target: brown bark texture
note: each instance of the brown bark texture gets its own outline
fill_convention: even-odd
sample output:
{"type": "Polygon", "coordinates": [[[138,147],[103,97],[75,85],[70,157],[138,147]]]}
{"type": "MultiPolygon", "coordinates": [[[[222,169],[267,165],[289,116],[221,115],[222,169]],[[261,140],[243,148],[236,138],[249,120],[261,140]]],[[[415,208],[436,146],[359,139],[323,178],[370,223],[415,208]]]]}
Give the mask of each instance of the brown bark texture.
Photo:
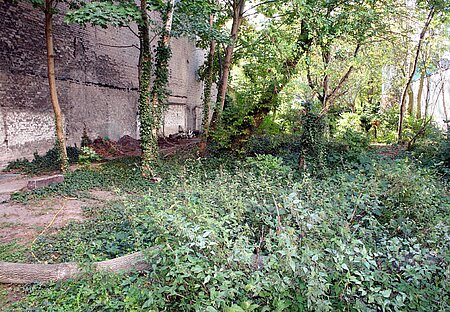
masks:
{"type": "Polygon", "coordinates": [[[60,168],[62,172],[66,171],[68,164],[64,130],[62,119],[62,114],[57,95],[55,72],[54,54],[53,33],[53,27],[52,23],[54,6],[54,0],[46,0],[44,9],[45,15],[45,31],[47,54],[47,63],[49,87],[50,95],[55,117],[55,121],[57,144],[60,156],[60,168]]]}
{"type": "Polygon", "coordinates": [[[223,61],[221,82],[220,80],[218,89],[217,102],[215,114],[214,118],[214,124],[217,125],[221,123],[223,108],[224,110],[225,99],[227,91],[230,72],[234,49],[239,33],[240,26],[242,21],[245,5],[245,0],[234,0],[233,3],[233,19],[231,31],[230,35],[231,39],[231,43],[226,47],[225,52],[225,56],[223,61]]]}

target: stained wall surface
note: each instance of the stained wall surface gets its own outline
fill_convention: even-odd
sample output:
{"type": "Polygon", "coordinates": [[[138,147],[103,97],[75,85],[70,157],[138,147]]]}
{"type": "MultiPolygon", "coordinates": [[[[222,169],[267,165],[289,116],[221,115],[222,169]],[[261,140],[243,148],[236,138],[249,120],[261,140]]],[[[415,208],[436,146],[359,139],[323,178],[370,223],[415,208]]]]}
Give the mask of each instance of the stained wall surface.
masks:
{"type": "MultiPolygon", "coordinates": [[[[54,29],[55,59],[58,95],[64,118],[68,145],[79,144],[85,126],[91,138],[99,136],[116,140],[125,134],[138,138],[137,109],[138,89],[137,68],[139,52],[138,48],[139,40],[130,28],[100,28],[65,24],[60,16],[55,16],[54,29]]],[[[17,6],[0,0],[0,166],[13,159],[32,156],[35,151],[42,153],[51,148],[54,142],[54,126],[53,115],[48,88],[43,13],[20,1],[17,6]]],[[[169,87],[171,94],[161,133],[166,135],[177,132],[179,128],[197,130],[200,126],[200,113],[202,90],[202,84],[197,78],[196,71],[203,62],[205,52],[195,48],[194,44],[186,39],[172,39],[173,54],[170,65],[170,78],[169,87]]],[[[156,45],[156,39],[151,43],[156,45]]]]}

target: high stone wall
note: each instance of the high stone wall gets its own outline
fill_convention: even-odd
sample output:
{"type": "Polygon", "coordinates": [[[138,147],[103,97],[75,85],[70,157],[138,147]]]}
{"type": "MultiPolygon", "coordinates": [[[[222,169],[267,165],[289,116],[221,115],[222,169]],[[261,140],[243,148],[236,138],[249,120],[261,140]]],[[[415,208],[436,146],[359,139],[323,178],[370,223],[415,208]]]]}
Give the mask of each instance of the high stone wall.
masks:
{"type": "MultiPolygon", "coordinates": [[[[138,137],[137,112],[138,85],[137,70],[139,40],[129,28],[102,28],[65,24],[60,16],[55,16],[54,27],[55,60],[58,95],[63,114],[68,145],[79,144],[85,124],[90,137],[108,137],[115,140],[124,135],[138,137]]],[[[54,145],[53,113],[48,88],[43,13],[22,2],[15,6],[0,0],[0,166],[11,160],[24,157],[30,157],[34,151],[43,153],[54,145]]],[[[200,113],[202,90],[202,84],[197,78],[196,71],[203,62],[205,52],[195,48],[194,44],[183,38],[171,41],[173,54],[170,64],[169,105],[161,132],[166,135],[177,132],[179,128],[197,130],[200,126],[200,113]]],[[[156,46],[157,38],[151,43],[156,46]]]]}

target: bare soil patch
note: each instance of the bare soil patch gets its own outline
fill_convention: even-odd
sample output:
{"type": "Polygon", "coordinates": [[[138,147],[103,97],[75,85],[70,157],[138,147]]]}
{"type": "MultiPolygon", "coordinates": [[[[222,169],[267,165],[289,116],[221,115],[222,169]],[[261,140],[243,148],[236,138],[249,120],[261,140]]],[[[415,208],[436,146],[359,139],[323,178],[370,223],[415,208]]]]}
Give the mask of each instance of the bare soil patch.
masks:
{"type": "Polygon", "coordinates": [[[397,158],[398,156],[406,151],[406,147],[399,145],[379,144],[372,144],[371,147],[375,149],[378,153],[381,156],[393,159],[397,158]]]}
{"type": "Polygon", "coordinates": [[[10,201],[0,204],[0,243],[5,243],[16,242],[22,244],[30,244],[41,232],[51,232],[57,230],[71,221],[83,221],[83,207],[96,205],[97,206],[103,205],[105,201],[112,200],[116,198],[114,193],[106,191],[92,190],[87,198],[71,198],[67,197],[61,198],[48,198],[41,201],[23,204],[10,201]]]}
{"type": "MultiPolygon", "coordinates": [[[[117,141],[113,141],[99,137],[92,141],[88,146],[95,150],[96,153],[108,160],[122,157],[133,156],[140,156],[142,153],[140,145],[140,141],[126,135],[117,141]]],[[[171,137],[159,138],[158,143],[160,150],[160,154],[165,157],[172,155],[178,151],[189,149],[195,146],[200,142],[200,138],[192,137],[188,138],[181,135],[171,137]]]]}

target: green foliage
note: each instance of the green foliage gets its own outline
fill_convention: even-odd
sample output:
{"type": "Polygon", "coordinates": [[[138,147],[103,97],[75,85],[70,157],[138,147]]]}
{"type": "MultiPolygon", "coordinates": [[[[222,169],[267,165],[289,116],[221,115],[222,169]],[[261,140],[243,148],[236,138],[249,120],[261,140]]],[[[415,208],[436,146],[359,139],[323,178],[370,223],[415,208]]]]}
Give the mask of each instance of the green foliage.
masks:
{"type": "Polygon", "coordinates": [[[352,113],[342,113],[341,118],[337,121],[336,130],[334,137],[343,143],[348,145],[350,150],[358,152],[365,150],[368,147],[370,139],[367,134],[362,127],[361,118],[360,114],[352,113]]]}
{"type": "MultiPolygon", "coordinates": [[[[47,172],[56,171],[60,169],[60,159],[58,149],[59,148],[55,147],[47,151],[45,155],[41,156],[36,152],[34,153],[34,157],[32,161],[25,159],[19,159],[9,163],[5,170],[6,171],[16,171],[21,172],[27,174],[35,174],[47,172]]],[[[79,155],[79,150],[75,147],[70,147],[70,146],[66,149],[70,164],[77,163],[79,155]]]]}
{"type": "Polygon", "coordinates": [[[196,44],[200,47],[206,49],[212,40],[223,43],[229,43],[229,38],[225,30],[216,26],[222,23],[217,23],[212,28],[209,24],[209,18],[211,14],[215,14],[217,16],[221,13],[217,2],[213,1],[195,0],[191,0],[187,1],[180,1],[176,3],[173,19],[172,36],[177,37],[186,36],[196,41],[196,44]]]}
{"type": "Polygon", "coordinates": [[[14,243],[0,243],[0,261],[11,262],[25,262],[26,258],[25,255],[28,247],[14,243]]]}
{"type": "Polygon", "coordinates": [[[299,134],[291,135],[280,133],[282,134],[276,134],[256,135],[250,138],[245,147],[248,154],[253,156],[259,154],[283,155],[286,154],[296,154],[300,152],[301,148],[301,138],[299,134]]]}
{"type": "Polygon", "coordinates": [[[153,83],[152,92],[158,99],[159,104],[158,111],[156,116],[154,116],[155,120],[161,120],[163,112],[167,104],[168,98],[170,91],[167,89],[169,80],[169,61],[172,55],[171,49],[169,45],[165,44],[162,36],[159,41],[156,49],[155,64],[155,69],[154,73],[155,79],[153,83]]]}
{"type": "MultiPolygon", "coordinates": [[[[422,133],[418,139],[424,141],[430,140],[435,141],[440,141],[442,137],[442,130],[438,129],[434,123],[428,121],[429,116],[425,121],[422,119],[418,119],[414,116],[406,116],[404,121],[403,136],[406,142],[407,141],[411,140],[420,130],[422,133]],[[426,128],[422,131],[423,123],[427,123],[426,128]]],[[[376,141],[382,143],[392,143],[396,142],[396,135],[398,124],[398,107],[393,107],[385,111],[378,113],[376,119],[380,121],[380,126],[377,132],[376,141]]]]}
{"type": "Polygon", "coordinates": [[[263,311],[376,310],[417,311],[444,310],[448,308],[448,230],[450,201],[444,187],[435,177],[434,171],[417,167],[412,161],[381,159],[374,155],[358,162],[347,162],[319,178],[307,173],[294,175],[296,163],[274,155],[258,155],[241,160],[227,158],[193,159],[174,159],[160,165],[163,181],[154,185],[139,176],[139,165],[131,160],[109,164],[98,172],[87,170],[75,172],[80,180],[81,173],[93,175],[85,181],[96,181],[97,185],[112,185],[125,197],[103,209],[92,207],[86,211],[88,220],[83,223],[73,223],[57,234],[41,238],[34,249],[40,259],[47,261],[98,261],[154,246],[159,248],[146,253],[153,266],[147,273],[127,276],[96,274],[67,282],[33,287],[25,300],[17,304],[13,308],[46,310],[50,302],[54,311],[94,310],[129,311],[134,310],[263,311]]]}
{"type": "Polygon", "coordinates": [[[428,136],[425,135],[425,137],[413,146],[411,153],[412,157],[418,162],[424,166],[430,168],[437,169],[443,176],[447,181],[450,180],[450,137],[449,132],[444,136],[440,130],[436,129],[431,129],[427,132],[431,132],[432,135],[428,136]]]}
{"type": "Polygon", "coordinates": [[[101,156],[98,155],[93,148],[85,146],[83,148],[82,146],[79,153],[78,162],[79,164],[88,166],[93,162],[95,162],[101,160],[101,156]]]}
{"type": "Polygon", "coordinates": [[[82,25],[90,24],[106,28],[110,26],[115,27],[120,27],[128,25],[133,21],[140,23],[141,21],[141,17],[140,10],[133,1],[94,1],[92,2],[86,2],[76,6],[65,15],[65,22],[76,23],[82,25]]]}

